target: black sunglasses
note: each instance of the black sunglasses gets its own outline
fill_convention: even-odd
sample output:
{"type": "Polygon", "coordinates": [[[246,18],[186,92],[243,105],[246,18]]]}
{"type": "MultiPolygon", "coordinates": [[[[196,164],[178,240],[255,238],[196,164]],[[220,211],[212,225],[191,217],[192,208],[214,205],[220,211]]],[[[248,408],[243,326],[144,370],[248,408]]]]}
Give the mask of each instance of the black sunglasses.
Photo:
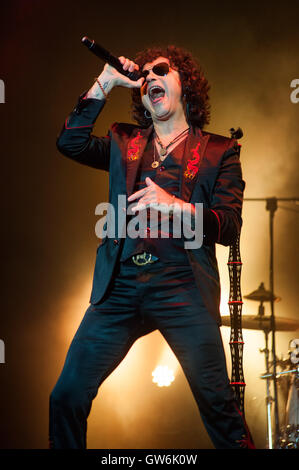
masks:
{"type": "Polygon", "coordinates": [[[169,73],[170,67],[168,63],[162,62],[153,66],[152,69],[141,72],[142,75],[145,79],[151,70],[153,71],[155,75],[161,76],[165,76],[169,73]]]}

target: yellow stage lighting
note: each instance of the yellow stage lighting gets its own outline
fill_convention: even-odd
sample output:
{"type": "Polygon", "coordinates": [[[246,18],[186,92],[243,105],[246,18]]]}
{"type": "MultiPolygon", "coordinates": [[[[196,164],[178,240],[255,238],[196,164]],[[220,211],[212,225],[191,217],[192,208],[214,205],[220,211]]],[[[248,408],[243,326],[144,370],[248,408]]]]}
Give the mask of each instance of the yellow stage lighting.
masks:
{"type": "Polygon", "coordinates": [[[168,366],[161,366],[161,365],[156,367],[156,368],[152,373],[153,378],[153,382],[157,384],[159,387],[168,386],[174,381],[174,375],[173,370],[169,369],[168,366]]]}

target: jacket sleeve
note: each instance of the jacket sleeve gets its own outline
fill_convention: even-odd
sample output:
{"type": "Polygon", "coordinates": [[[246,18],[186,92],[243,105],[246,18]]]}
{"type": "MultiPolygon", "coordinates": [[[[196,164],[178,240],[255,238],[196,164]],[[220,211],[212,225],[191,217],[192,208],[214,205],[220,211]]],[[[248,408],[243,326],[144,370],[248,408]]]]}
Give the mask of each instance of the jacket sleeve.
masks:
{"type": "Polygon", "coordinates": [[[227,246],[233,244],[237,237],[240,233],[242,225],[242,214],[243,194],[245,186],[245,182],[242,178],[242,172],[240,160],[240,146],[233,139],[228,149],[224,152],[222,156],[218,174],[213,188],[210,207],[204,209],[203,218],[203,222],[204,236],[207,243],[218,243],[227,246]]]}
{"type": "Polygon", "coordinates": [[[91,134],[94,125],[97,118],[104,106],[106,100],[90,99],[84,99],[85,92],[80,97],[77,105],[65,122],[56,143],[58,150],[64,155],[82,164],[107,171],[109,171],[111,136],[110,130],[106,137],[98,137],[91,134]]]}

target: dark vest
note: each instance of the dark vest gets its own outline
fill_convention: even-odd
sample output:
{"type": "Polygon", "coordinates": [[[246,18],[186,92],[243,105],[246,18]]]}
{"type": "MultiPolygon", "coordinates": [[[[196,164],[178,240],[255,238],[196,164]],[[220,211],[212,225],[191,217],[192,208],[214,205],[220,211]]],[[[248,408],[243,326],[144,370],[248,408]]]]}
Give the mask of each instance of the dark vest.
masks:
{"type": "MultiPolygon", "coordinates": [[[[133,255],[146,251],[159,258],[162,262],[167,263],[185,265],[190,265],[184,245],[183,229],[181,238],[173,237],[172,222],[170,220],[169,227],[168,238],[161,238],[166,235],[165,231],[161,232],[161,220],[157,225],[152,227],[158,237],[152,239],[150,235],[149,211],[147,211],[148,224],[144,231],[144,235],[134,239],[127,236],[124,240],[120,261],[125,261],[133,255]]],[[[160,163],[159,167],[154,169],[151,165],[154,160],[154,141],[152,136],[149,140],[145,149],[136,179],[135,187],[133,193],[146,186],[145,179],[149,176],[153,181],[170,194],[179,197],[180,193],[180,184],[181,162],[184,152],[186,139],[179,143],[167,156],[164,161],[160,163]]],[[[127,224],[137,214],[133,216],[127,215],[127,224]]],[[[156,150],[156,161],[159,157],[158,153],[156,150]]]]}

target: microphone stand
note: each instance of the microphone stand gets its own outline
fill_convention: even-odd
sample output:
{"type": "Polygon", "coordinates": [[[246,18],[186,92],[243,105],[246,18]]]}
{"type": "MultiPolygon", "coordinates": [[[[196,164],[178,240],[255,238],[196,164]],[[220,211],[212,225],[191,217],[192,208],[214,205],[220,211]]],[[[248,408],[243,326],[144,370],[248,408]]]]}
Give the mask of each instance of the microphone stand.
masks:
{"type": "Polygon", "coordinates": [[[270,198],[244,198],[244,201],[266,201],[266,210],[269,211],[270,254],[269,267],[269,276],[271,297],[270,299],[271,315],[270,322],[272,334],[272,351],[273,373],[272,377],[273,381],[274,397],[274,409],[275,423],[274,444],[274,448],[278,448],[279,417],[278,410],[277,380],[277,373],[276,369],[277,365],[276,354],[276,347],[275,334],[276,330],[275,325],[274,302],[274,229],[274,215],[277,209],[277,201],[287,201],[297,203],[299,202],[299,197],[291,198],[279,198],[274,197],[270,198]]]}

